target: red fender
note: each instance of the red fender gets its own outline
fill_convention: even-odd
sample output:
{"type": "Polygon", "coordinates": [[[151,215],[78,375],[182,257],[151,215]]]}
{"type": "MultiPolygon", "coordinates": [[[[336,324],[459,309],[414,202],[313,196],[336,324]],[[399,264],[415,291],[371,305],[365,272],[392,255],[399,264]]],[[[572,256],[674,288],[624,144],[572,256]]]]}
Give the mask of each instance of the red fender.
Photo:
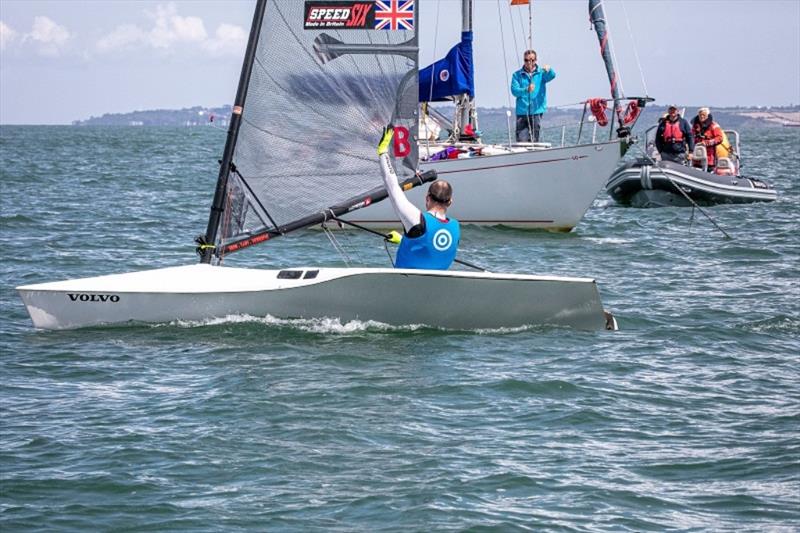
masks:
{"type": "Polygon", "coordinates": [[[591,112],[595,117],[598,123],[601,127],[608,125],[608,119],[606,115],[607,104],[604,98],[592,98],[587,101],[590,107],[591,112]]]}
{"type": "Polygon", "coordinates": [[[637,100],[632,100],[627,105],[623,119],[623,125],[628,125],[635,122],[641,112],[641,109],[638,104],[637,100]]]}

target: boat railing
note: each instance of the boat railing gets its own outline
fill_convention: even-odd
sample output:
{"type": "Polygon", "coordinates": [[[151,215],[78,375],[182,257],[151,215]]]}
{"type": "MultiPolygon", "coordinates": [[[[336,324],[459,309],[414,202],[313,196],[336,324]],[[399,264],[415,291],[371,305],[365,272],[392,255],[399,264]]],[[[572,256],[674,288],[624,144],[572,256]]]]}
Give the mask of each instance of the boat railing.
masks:
{"type": "MultiPolygon", "coordinates": [[[[646,104],[654,99],[649,97],[624,97],[619,102],[629,102],[625,109],[620,108],[620,118],[623,114],[626,121],[621,128],[615,121],[618,111],[611,110],[606,117],[611,119],[602,127],[598,122],[598,118],[602,120],[605,109],[597,116],[590,110],[592,102],[597,102],[614,105],[614,99],[593,99],[583,102],[583,112],[580,120],[576,123],[571,122],[556,124],[543,125],[540,131],[540,141],[561,147],[602,142],[602,136],[606,136],[607,142],[612,140],[617,136],[621,138],[630,134],[646,104]],[[584,134],[587,130],[591,131],[590,141],[584,134]]],[[[512,144],[512,119],[510,111],[507,111],[509,144],[512,144]]]]}
{"type": "Polygon", "coordinates": [[[513,117],[508,122],[504,136],[497,130],[484,134],[483,141],[488,143],[515,146],[531,146],[542,149],[546,148],[575,146],[583,144],[594,144],[598,142],[605,142],[604,138],[605,128],[600,127],[595,121],[572,121],[555,123],[548,122],[540,126],[539,142],[517,142],[515,135],[515,121],[513,117]],[[587,136],[587,122],[591,125],[591,134],[587,136]]]}
{"type": "Polygon", "coordinates": [[[619,100],[595,98],[561,107],[583,106],[583,112],[578,122],[551,123],[545,115],[540,131],[538,142],[516,142],[516,118],[511,109],[505,109],[505,129],[499,122],[500,116],[492,113],[480,120],[486,128],[481,132],[478,116],[474,116],[468,128],[476,128],[474,135],[471,129],[466,129],[471,135],[465,135],[461,130],[461,115],[457,104],[452,119],[447,116],[448,108],[440,109],[424,102],[421,107],[419,136],[421,140],[420,144],[429,148],[442,145],[456,146],[463,143],[505,145],[509,148],[542,149],[573,146],[613,141],[616,137],[623,138],[629,135],[646,104],[654,100],[649,97],[624,97],[619,100]],[[618,108],[614,109],[606,109],[609,104],[618,108]],[[617,121],[625,121],[621,127],[617,121]],[[626,107],[622,107],[625,101],[629,102],[626,107]]]}
{"type": "Polygon", "coordinates": [[[738,130],[727,129],[723,130],[728,138],[729,143],[730,143],[736,158],[738,165],[741,165],[740,138],[738,130]]]}
{"type": "Polygon", "coordinates": [[[442,128],[441,132],[436,139],[426,139],[427,135],[421,130],[426,126],[420,125],[420,146],[465,145],[475,144],[500,145],[508,147],[525,147],[531,149],[545,149],[557,147],[566,147],[599,142],[603,142],[604,128],[599,128],[596,123],[592,123],[591,138],[586,133],[587,128],[582,126],[580,122],[551,123],[541,125],[539,142],[517,142],[515,134],[515,123],[511,122],[506,126],[504,133],[497,125],[482,132],[478,139],[463,138],[456,140],[450,135],[448,136],[449,129],[442,128]],[[578,137],[583,128],[582,138],[578,137]]]}
{"type": "Polygon", "coordinates": [[[598,133],[600,133],[601,140],[604,128],[600,128],[596,121],[592,120],[586,121],[568,122],[563,123],[543,125],[540,130],[540,142],[548,143],[552,146],[558,146],[562,147],[571,146],[582,144],[594,144],[598,142],[598,133]],[[586,122],[591,126],[591,136],[586,135],[587,126],[586,122]]]}
{"type": "MultiPolygon", "coordinates": [[[[647,128],[641,136],[644,142],[645,153],[651,157],[657,154],[656,144],[655,142],[658,125],[656,124],[647,128]]],[[[741,164],[740,136],[737,130],[729,129],[724,130],[733,151],[737,164],[741,164]]]]}
{"type": "Polygon", "coordinates": [[[658,151],[656,147],[656,134],[658,126],[657,124],[651,126],[646,129],[643,135],[644,143],[644,151],[649,157],[661,159],[658,155],[658,151]]]}

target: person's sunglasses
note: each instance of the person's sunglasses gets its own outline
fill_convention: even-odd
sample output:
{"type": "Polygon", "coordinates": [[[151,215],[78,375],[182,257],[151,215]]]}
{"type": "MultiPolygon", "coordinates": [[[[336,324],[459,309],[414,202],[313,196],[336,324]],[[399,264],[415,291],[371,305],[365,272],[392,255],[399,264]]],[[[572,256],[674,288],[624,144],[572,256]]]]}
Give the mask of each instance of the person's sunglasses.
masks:
{"type": "Polygon", "coordinates": [[[527,58],[523,60],[526,62],[535,62],[536,60],[537,59],[527,58]]]}

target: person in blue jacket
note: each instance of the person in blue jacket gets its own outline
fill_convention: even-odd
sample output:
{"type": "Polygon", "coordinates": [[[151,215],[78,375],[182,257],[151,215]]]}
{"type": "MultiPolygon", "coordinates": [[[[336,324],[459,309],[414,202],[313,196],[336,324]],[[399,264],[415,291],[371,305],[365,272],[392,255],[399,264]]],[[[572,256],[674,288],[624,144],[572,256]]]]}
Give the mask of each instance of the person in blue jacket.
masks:
{"type": "Polygon", "coordinates": [[[516,141],[521,142],[527,142],[531,140],[531,130],[533,133],[533,142],[538,142],[540,135],[540,124],[541,118],[546,109],[546,85],[556,77],[555,71],[548,65],[540,69],[537,64],[537,53],[533,50],[526,50],[524,54],[524,62],[523,67],[515,72],[512,76],[510,89],[512,93],[516,98],[516,141]]]}
{"type": "MultiPolygon", "coordinates": [[[[460,238],[460,226],[456,219],[447,217],[446,212],[452,202],[452,187],[447,181],[441,180],[434,181],[429,187],[425,200],[426,213],[423,213],[410,202],[400,187],[388,152],[394,129],[390,126],[384,130],[383,137],[378,147],[378,152],[384,183],[394,208],[404,226],[404,234],[400,240],[394,263],[395,268],[446,270],[451,266],[455,259],[460,238]]],[[[391,242],[397,242],[399,235],[393,235],[391,242]]]]}

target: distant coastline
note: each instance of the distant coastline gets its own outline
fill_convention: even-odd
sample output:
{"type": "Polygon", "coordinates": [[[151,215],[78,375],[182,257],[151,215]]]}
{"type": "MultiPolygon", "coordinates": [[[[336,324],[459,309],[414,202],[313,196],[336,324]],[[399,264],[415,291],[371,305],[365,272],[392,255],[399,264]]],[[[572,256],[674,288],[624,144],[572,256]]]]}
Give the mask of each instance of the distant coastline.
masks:
{"type": "MultiPolygon", "coordinates": [[[[124,113],[112,113],[71,122],[75,126],[172,126],[195,127],[210,126],[227,127],[232,108],[230,105],[212,108],[197,106],[175,110],[163,109],[147,110],[124,113]]],[[[712,108],[712,114],[717,122],[726,127],[734,128],[743,127],[770,127],[793,126],[800,127],[800,105],[778,107],[774,106],[726,107],[712,108]]],[[[506,108],[479,108],[479,120],[482,128],[487,129],[496,126],[506,128],[506,108]]],[[[545,120],[552,124],[579,121],[582,113],[582,108],[552,108],[545,114],[545,120]]],[[[666,106],[650,105],[645,110],[638,124],[653,124],[666,110],[666,106]]],[[[696,106],[686,106],[686,118],[691,119],[696,111],[696,106]]]]}
{"type": "Polygon", "coordinates": [[[72,122],[72,126],[93,126],[97,125],[106,126],[183,126],[187,127],[210,126],[227,127],[232,110],[230,105],[211,108],[199,106],[174,110],[162,109],[136,111],[125,113],[111,113],[72,122]]]}

